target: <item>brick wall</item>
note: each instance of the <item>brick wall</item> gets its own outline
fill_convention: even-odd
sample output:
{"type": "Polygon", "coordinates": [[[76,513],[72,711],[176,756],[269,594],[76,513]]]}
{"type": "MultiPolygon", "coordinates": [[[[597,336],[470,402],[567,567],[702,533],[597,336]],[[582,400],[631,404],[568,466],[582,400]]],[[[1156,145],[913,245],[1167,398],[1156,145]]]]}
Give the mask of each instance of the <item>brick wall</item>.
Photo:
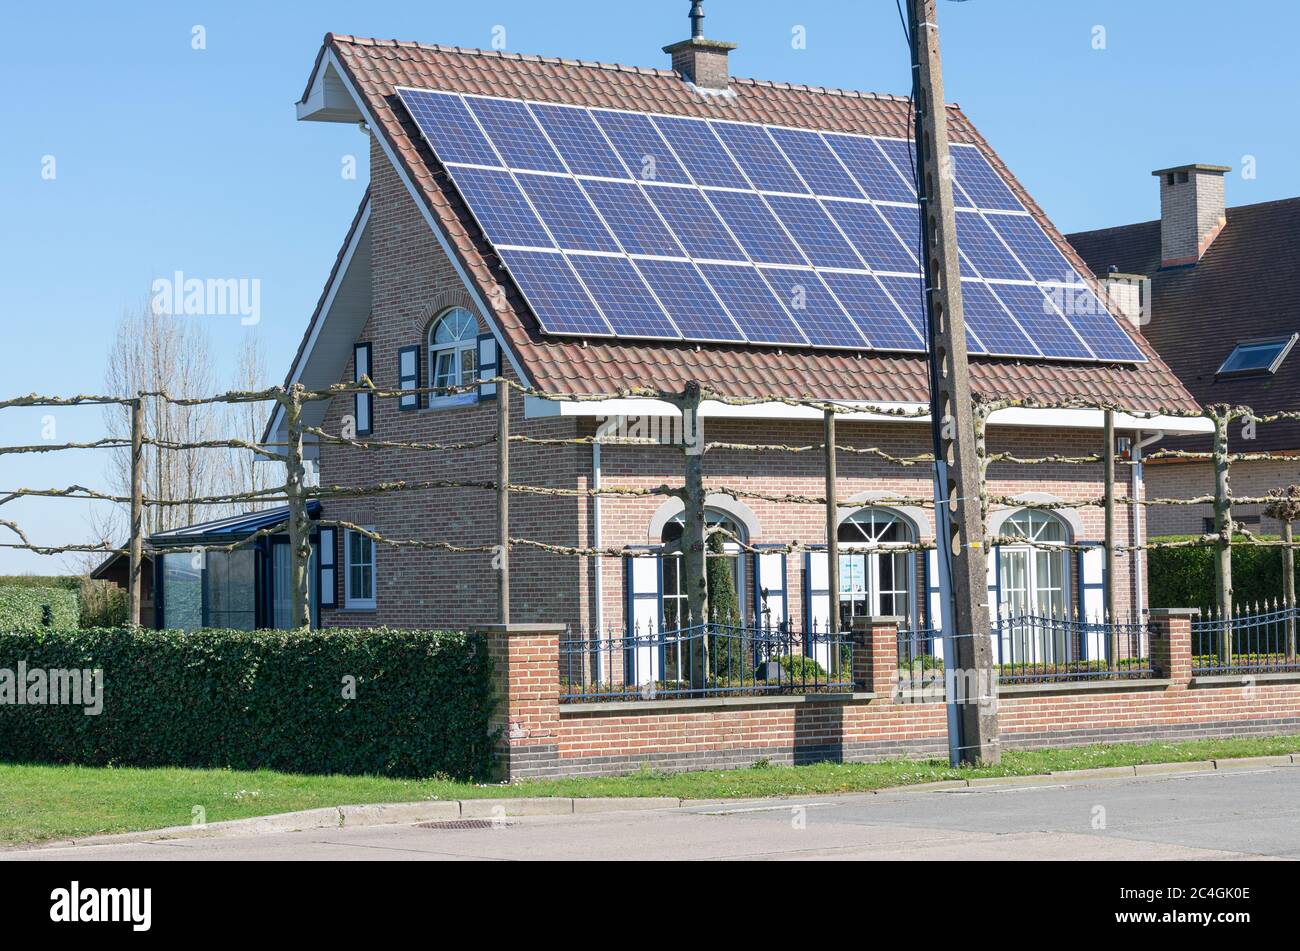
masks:
{"type": "MultiPolygon", "coordinates": [[[[877,682],[874,691],[832,697],[738,698],[556,706],[556,718],[539,713],[536,686],[526,687],[517,699],[502,695],[503,722],[513,723],[512,742],[528,754],[509,771],[510,777],[617,774],[647,768],[670,770],[746,767],[762,760],[785,764],[825,761],[864,761],[901,756],[944,755],[947,749],[946,710],[942,702],[904,702],[902,695],[881,691],[877,682]]],[[[1198,681],[1191,677],[1190,618],[1172,612],[1153,621],[1152,642],[1160,680],[1117,682],[1106,686],[1058,684],[1045,693],[1002,687],[998,702],[1002,748],[1021,748],[1300,733],[1300,674],[1287,679],[1205,678],[1198,681]]],[[[512,677],[550,684],[556,658],[538,650],[535,636],[525,633],[529,658],[541,668],[535,681],[514,667],[512,677]]],[[[878,657],[894,650],[894,626],[877,621],[868,627],[869,636],[884,643],[866,648],[878,657]]],[[[855,668],[872,677],[869,663],[855,668]]]]}
{"type": "MultiPolygon", "coordinates": [[[[1147,497],[1181,499],[1210,496],[1214,494],[1214,476],[1212,464],[1207,461],[1180,461],[1145,465],[1147,497]]],[[[1263,497],[1272,489],[1300,483],[1300,456],[1293,461],[1259,461],[1237,462],[1231,466],[1230,485],[1235,497],[1263,497]]],[[[1147,534],[1151,536],[1175,534],[1200,534],[1203,530],[1204,519],[1214,516],[1212,504],[1186,506],[1148,506],[1147,511],[1147,534]]],[[[1234,505],[1234,518],[1260,517],[1260,523],[1247,525],[1252,531],[1278,535],[1281,527],[1277,521],[1263,516],[1261,505],[1234,505]]]]}

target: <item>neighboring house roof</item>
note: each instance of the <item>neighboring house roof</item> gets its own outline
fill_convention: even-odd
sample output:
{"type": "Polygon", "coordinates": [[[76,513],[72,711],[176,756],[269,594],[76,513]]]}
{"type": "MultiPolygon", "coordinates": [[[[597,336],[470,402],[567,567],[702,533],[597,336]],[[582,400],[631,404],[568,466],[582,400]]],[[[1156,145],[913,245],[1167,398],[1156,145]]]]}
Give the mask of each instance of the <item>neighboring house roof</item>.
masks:
{"type": "MultiPolygon", "coordinates": [[[[275,527],[288,521],[290,511],[288,505],[274,508],[251,512],[154,534],[148,540],[155,550],[168,547],[181,547],[204,542],[224,543],[228,544],[249,536],[261,530],[275,527]]],[[[317,500],[310,500],[306,506],[309,517],[318,518],[321,510],[321,503],[317,500]]]]}
{"type": "MultiPolygon", "coordinates": [[[[508,303],[492,313],[515,361],[533,386],[557,394],[608,394],[644,385],[675,391],[693,379],[719,394],[738,397],[807,395],[848,400],[925,402],[929,396],[924,355],[792,350],[763,346],[563,339],[544,336],[438,162],[394,93],[396,85],[657,113],[712,117],[872,135],[907,137],[911,131],[907,98],[734,78],[728,95],[701,95],[673,71],[327,34],[299,108],[305,114],[334,62],[361,99],[365,112],[409,179],[483,300],[493,300],[499,281],[508,303]]],[[[1053,402],[1071,398],[1120,403],[1132,409],[1193,409],[1194,402],[1148,344],[1138,341],[1150,362],[1137,365],[1097,365],[971,358],[973,387],[984,395],[1053,402]]],[[[948,106],[952,141],[977,144],[1077,268],[1084,265],[959,109],[948,106]]],[[[320,117],[338,121],[347,118],[345,111],[322,107],[320,117]]]]}
{"type": "MultiPolygon", "coordinates": [[[[90,572],[89,577],[93,580],[103,580],[112,570],[119,561],[128,560],[129,556],[120,551],[112,554],[90,572]]],[[[146,563],[151,562],[154,554],[152,546],[146,541],[142,546],[142,560],[146,563]]]]}
{"type": "MultiPolygon", "coordinates": [[[[1273,375],[1216,378],[1216,372],[1240,341],[1283,336],[1300,331],[1300,197],[1227,209],[1227,224],[1195,266],[1161,269],[1160,221],[1154,221],[1070,235],[1069,240],[1098,275],[1104,275],[1113,266],[1123,273],[1148,275],[1151,279],[1151,315],[1142,332],[1199,402],[1247,405],[1261,413],[1296,408],[1300,384],[1300,348],[1292,352],[1273,375]]],[[[1233,426],[1232,441],[1234,449],[1300,449],[1300,424],[1276,423],[1258,427],[1258,438],[1248,443],[1240,439],[1240,426],[1233,426]]]]}

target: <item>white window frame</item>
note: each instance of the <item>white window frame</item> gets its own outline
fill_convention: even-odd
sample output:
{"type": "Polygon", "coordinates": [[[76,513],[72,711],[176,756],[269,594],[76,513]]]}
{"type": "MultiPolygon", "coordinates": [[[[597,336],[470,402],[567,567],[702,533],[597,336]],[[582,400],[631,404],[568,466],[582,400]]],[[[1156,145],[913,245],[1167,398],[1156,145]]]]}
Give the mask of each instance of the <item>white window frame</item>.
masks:
{"type": "MultiPolygon", "coordinates": [[[[426,336],[426,354],[428,362],[428,383],[430,387],[449,386],[469,386],[478,383],[478,346],[479,329],[477,320],[472,312],[463,307],[453,307],[438,315],[430,324],[426,336]],[[461,321],[460,335],[453,340],[438,343],[436,339],[438,328],[452,319],[461,321]],[[444,382],[439,378],[438,369],[439,358],[443,355],[451,356],[452,364],[450,377],[455,383],[444,382]],[[465,367],[467,354],[473,361],[473,366],[465,367]]],[[[476,391],[445,396],[431,391],[426,406],[431,409],[475,403],[479,399],[476,391]]]]}
{"type": "Polygon", "coordinates": [[[871,616],[885,613],[902,615],[910,626],[917,610],[916,573],[915,557],[911,551],[897,549],[879,541],[880,536],[896,523],[903,534],[900,544],[916,544],[916,529],[906,516],[894,509],[883,506],[865,506],[844,517],[839,524],[842,531],[846,525],[853,525],[864,537],[859,540],[840,540],[840,590],[835,604],[842,615],[844,601],[862,602],[865,614],[856,616],[871,616]],[[885,612],[881,603],[883,594],[904,600],[904,610],[885,612]],[[882,591],[883,560],[887,557],[894,572],[893,587],[882,591]],[[853,585],[853,561],[859,558],[863,559],[864,585],[860,589],[853,585]]]}
{"type": "MultiPolygon", "coordinates": [[[[377,606],[377,585],[378,581],[377,562],[377,546],[374,540],[351,529],[346,529],[344,538],[345,584],[345,610],[375,610],[377,606]],[[370,544],[371,597],[363,598],[353,596],[352,576],[353,560],[351,544],[353,537],[359,535],[370,544]]],[[[374,531],[373,526],[361,526],[369,531],[374,531]]]]}

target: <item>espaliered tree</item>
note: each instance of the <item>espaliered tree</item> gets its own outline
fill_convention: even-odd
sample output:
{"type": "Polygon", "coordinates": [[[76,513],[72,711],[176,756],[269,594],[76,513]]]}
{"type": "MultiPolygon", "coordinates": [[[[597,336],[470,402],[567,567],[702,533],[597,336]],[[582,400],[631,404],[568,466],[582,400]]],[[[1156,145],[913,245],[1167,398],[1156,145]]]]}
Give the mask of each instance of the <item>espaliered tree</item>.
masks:
{"type": "Polygon", "coordinates": [[[1269,494],[1272,500],[1264,508],[1265,515],[1280,521],[1282,530],[1283,588],[1286,607],[1291,611],[1287,621],[1287,658],[1293,660],[1296,656],[1296,621],[1294,610],[1296,605],[1295,582],[1295,562],[1293,524],[1300,516],[1300,485],[1293,485],[1273,490],[1269,494]]]}

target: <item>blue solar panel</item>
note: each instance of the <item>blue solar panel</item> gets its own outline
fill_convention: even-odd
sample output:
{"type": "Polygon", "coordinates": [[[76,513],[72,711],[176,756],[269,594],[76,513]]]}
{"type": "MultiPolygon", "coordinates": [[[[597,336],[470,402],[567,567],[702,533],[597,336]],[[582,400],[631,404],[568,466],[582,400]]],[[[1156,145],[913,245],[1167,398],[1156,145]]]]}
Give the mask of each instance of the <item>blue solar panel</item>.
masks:
{"type": "MultiPolygon", "coordinates": [[[[974,265],[980,276],[987,278],[1013,280],[1027,280],[1030,276],[1007,252],[1006,248],[977,212],[957,211],[956,218],[959,251],[974,265]]],[[[969,276],[964,268],[962,276],[969,276]]]]}
{"type": "Polygon", "coordinates": [[[843,162],[852,176],[868,197],[880,201],[916,202],[917,198],[912,182],[906,180],[890,165],[871,139],[855,136],[826,133],[823,139],[843,162]]]}
{"type": "Polygon", "coordinates": [[[592,116],[610,140],[634,178],[641,181],[686,184],[691,180],[647,115],[592,109],[592,116]]]}
{"type": "Polygon", "coordinates": [[[458,95],[401,89],[398,94],[440,161],[498,166],[500,161],[458,95]]]}
{"type": "Polygon", "coordinates": [[[556,247],[509,172],[492,169],[459,168],[455,171],[454,182],[483,229],[488,240],[494,244],[544,248],[556,247]]]}
{"type": "Polygon", "coordinates": [[[698,189],[646,185],[645,192],[661,213],[689,255],[696,259],[731,260],[741,261],[746,259],[744,253],[734,240],[717,214],[698,189]]]}
{"type": "Polygon", "coordinates": [[[531,108],[537,120],[568,167],[573,174],[620,178],[628,177],[627,171],[599,128],[586,110],[572,107],[534,104],[531,108]]]}
{"type": "Polygon", "coordinates": [[[925,350],[924,338],[891,300],[874,277],[867,274],[839,272],[825,272],[821,276],[856,323],[873,348],[888,350],[925,350]]]}
{"type": "Polygon", "coordinates": [[[699,269],[718,295],[750,342],[777,344],[807,344],[807,339],[792,321],[783,304],[773,293],[754,267],[747,265],[724,265],[702,264],[699,269]]]}
{"type": "Polygon", "coordinates": [[[1023,207],[1006,184],[975,146],[953,145],[950,150],[957,184],[969,197],[975,206],[981,208],[1014,211],[1022,211],[1023,207]]]}
{"type": "Polygon", "coordinates": [[[877,205],[877,209],[890,225],[900,241],[904,244],[912,255],[917,255],[921,242],[920,226],[921,226],[919,206],[877,205]]]}
{"type": "Polygon", "coordinates": [[[547,141],[526,105],[518,101],[490,98],[466,97],[467,104],[479,121],[506,163],[510,168],[558,172],[564,172],[565,168],[559,157],[547,141]]]}
{"type": "Polygon", "coordinates": [[[1083,282],[1070,287],[1051,290],[1054,300],[1059,301],[1066,320],[1071,324],[1100,360],[1130,361],[1145,359],[1136,344],[1093,291],[1083,282]]]}
{"type": "Polygon", "coordinates": [[[833,197],[861,198],[865,195],[820,136],[814,132],[781,128],[770,128],[770,133],[777,144],[815,194],[833,197]]]}
{"type": "Polygon", "coordinates": [[[754,261],[761,263],[790,264],[807,264],[798,249],[789,239],[761,197],[753,193],[713,191],[706,195],[723,220],[730,228],[744,249],[754,261]]]}
{"type": "Polygon", "coordinates": [[[631,182],[583,180],[580,184],[626,252],[633,255],[684,256],[683,250],[653,208],[638,185],[631,182]]]}
{"type": "Polygon", "coordinates": [[[860,202],[826,201],[825,208],[871,267],[876,270],[907,272],[918,272],[919,264],[910,246],[903,244],[881,217],[877,207],[860,202]]]}
{"type": "Polygon", "coordinates": [[[551,176],[522,173],[518,175],[519,184],[549,228],[562,249],[573,250],[618,252],[619,248],[607,229],[601,222],[591,204],[573,179],[551,176]]]}
{"type": "Polygon", "coordinates": [[[760,190],[807,194],[808,189],[795,170],[777,148],[763,127],[729,122],[714,122],[713,127],[753,185],[760,190]]]}
{"type": "Polygon", "coordinates": [[[687,339],[714,341],[742,341],[746,339],[729,317],[693,263],[662,260],[638,259],[633,262],[659,300],[687,339]]]}
{"type": "Polygon", "coordinates": [[[1045,356],[1078,359],[1089,359],[1092,354],[1070,327],[1060,313],[1037,286],[999,284],[991,286],[993,293],[999,297],[1034,341],[1045,356]]]}
{"type": "Polygon", "coordinates": [[[541,325],[548,332],[562,334],[609,335],[612,331],[571,269],[562,254],[512,250],[497,252],[541,325]]]}
{"type": "MultiPolygon", "coordinates": [[[[409,113],[448,172],[489,242],[499,251],[548,332],[834,346],[920,349],[925,337],[918,262],[919,214],[912,182],[912,147],[909,141],[673,116],[599,110],[480,96],[398,90],[409,113]]],[[[975,146],[953,145],[958,237],[972,353],[1064,359],[1144,360],[1141,352],[1036,220],[1024,212],[1006,180],[975,146]]]]}
{"type": "MultiPolygon", "coordinates": [[[[922,296],[923,282],[921,277],[900,277],[884,275],[876,275],[880,282],[909,317],[928,338],[928,328],[925,313],[925,304],[922,296]]],[[[980,342],[974,337],[968,323],[967,328],[967,348],[970,353],[981,354],[986,352],[980,342]]]]}
{"type": "Polygon", "coordinates": [[[962,280],[963,311],[967,326],[979,339],[988,353],[1003,355],[1017,355],[1036,354],[1037,350],[990,290],[988,285],[978,281],[962,280]]]}
{"type": "Polygon", "coordinates": [[[724,148],[708,122],[675,117],[655,116],[654,122],[670,145],[674,148],[680,161],[697,184],[702,185],[748,189],[752,187],[724,148]]]}
{"type": "Polygon", "coordinates": [[[1076,272],[1056,246],[1033,219],[1026,215],[988,215],[988,221],[1028,270],[1036,281],[1059,282],[1071,282],[1077,280],[1076,272]]]}
{"type": "Polygon", "coordinates": [[[878,138],[872,140],[883,153],[890,163],[905,180],[911,197],[907,200],[916,202],[915,178],[917,173],[915,159],[915,146],[913,142],[894,139],[878,138]]]}
{"type": "Polygon", "coordinates": [[[760,273],[777,296],[783,301],[810,342],[815,345],[844,348],[860,348],[867,343],[855,324],[822,282],[816,272],[810,269],[758,269],[760,273]]]}
{"type": "Polygon", "coordinates": [[[604,314],[615,333],[620,336],[639,338],[661,338],[680,339],[681,335],[661,307],[640,275],[626,258],[578,255],[568,255],[570,263],[604,314]]]}
{"type": "Polygon", "coordinates": [[[777,195],[764,196],[772,210],[788,230],[813,265],[819,267],[844,268],[859,270],[866,268],[865,264],[828,216],[816,199],[777,195]]]}

